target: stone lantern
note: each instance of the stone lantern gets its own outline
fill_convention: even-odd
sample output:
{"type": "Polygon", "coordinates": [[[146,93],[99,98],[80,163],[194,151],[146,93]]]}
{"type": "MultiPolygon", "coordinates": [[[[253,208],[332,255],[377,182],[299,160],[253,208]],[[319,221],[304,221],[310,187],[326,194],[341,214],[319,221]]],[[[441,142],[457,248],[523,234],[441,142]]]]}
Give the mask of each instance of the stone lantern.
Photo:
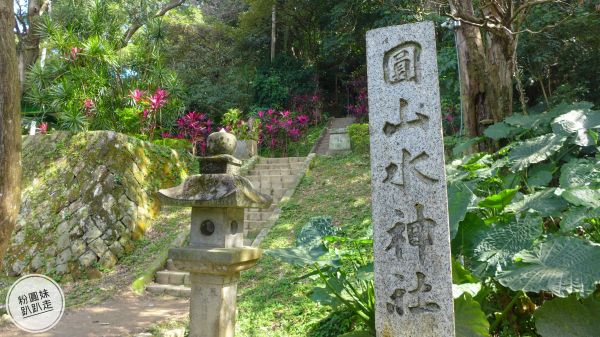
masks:
{"type": "Polygon", "coordinates": [[[164,204],[192,208],[189,246],[169,249],[169,255],[178,269],[190,272],[191,290],[190,313],[190,337],[225,337],[234,336],[235,327],[237,286],[241,271],[253,267],[262,254],[260,249],[243,246],[243,234],[244,208],[268,208],[272,202],[272,198],[257,191],[247,179],[238,174],[242,162],[231,155],[235,151],[236,137],[223,130],[210,135],[207,140],[207,151],[210,157],[200,158],[200,174],[188,177],[181,185],[159,191],[159,197],[164,204]]]}

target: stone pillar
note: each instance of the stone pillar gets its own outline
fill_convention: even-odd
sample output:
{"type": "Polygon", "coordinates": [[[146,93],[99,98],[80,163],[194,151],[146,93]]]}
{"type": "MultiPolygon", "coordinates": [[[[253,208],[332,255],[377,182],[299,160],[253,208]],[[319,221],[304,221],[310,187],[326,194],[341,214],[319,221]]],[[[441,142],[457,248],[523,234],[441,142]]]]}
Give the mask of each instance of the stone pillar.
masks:
{"type": "Polygon", "coordinates": [[[190,273],[192,288],[190,307],[190,337],[233,337],[235,331],[236,309],[237,285],[239,278],[239,273],[224,275],[215,275],[196,273],[190,273]]]}
{"type": "Polygon", "coordinates": [[[378,336],[423,337],[454,336],[454,325],[449,228],[441,121],[434,25],[431,21],[370,30],[367,34],[367,52],[373,212],[375,270],[376,328],[378,336]]]}

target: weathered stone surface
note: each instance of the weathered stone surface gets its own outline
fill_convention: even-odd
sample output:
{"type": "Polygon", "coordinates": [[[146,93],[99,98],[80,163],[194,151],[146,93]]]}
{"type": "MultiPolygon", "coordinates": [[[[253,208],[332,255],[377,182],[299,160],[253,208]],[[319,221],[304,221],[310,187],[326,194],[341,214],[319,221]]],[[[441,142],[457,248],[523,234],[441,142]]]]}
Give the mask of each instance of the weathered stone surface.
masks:
{"type": "Polygon", "coordinates": [[[116,241],[111,244],[109,248],[112,253],[118,258],[122,256],[123,255],[125,251],[123,247],[118,241],[116,241]]]}
{"type": "Polygon", "coordinates": [[[329,131],[330,136],[328,154],[345,154],[351,152],[350,138],[346,129],[347,128],[339,128],[337,129],[333,129],[329,131]]]}
{"type": "Polygon", "coordinates": [[[142,235],[153,217],[157,214],[160,204],[156,195],[157,188],[177,185],[187,176],[188,168],[196,164],[190,156],[178,154],[174,151],[114,132],[96,131],[77,133],[58,132],[47,135],[25,136],[23,150],[22,206],[10,246],[2,264],[4,271],[15,275],[35,271],[42,273],[49,273],[58,269],[65,273],[78,270],[77,264],[86,268],[97,262],[113,266],[116,258],[133,247],[131,240],[142,235]]]}
{"type": "Polygon", "coordinates": [[[442,136],[434,25],[431,21],[372,30],[367,33],[367,50],[373,204],[376,304],[376,328],[378,336],[454,336],[454,326],[448,216],[442,136]]]}
{"type": "Polygon", "coordinates": [[[71,244],[71,251],[74,257],[78,258],[80,256],[85,252],[86,246],[85,242],[84,241],[80,239],[75,239],[77,240],[73,240],[71,244]]]}
{"type": "Polygon", "coordinates": [[[97,256],[93,251],[90,250],[85,253],[79,257],[79,261],[81,266],[86,267],[90,267],[93,263],[97,261],[98,257],[97,256]]]}
{"type": "Polygon", "coordinates": [[[106,268],[111,268],[115,266],[117,262],[117,259],[113,253],[110,250],[106,250],[100,257],[99,261],[100,265],[101,265],[106,268]]]}

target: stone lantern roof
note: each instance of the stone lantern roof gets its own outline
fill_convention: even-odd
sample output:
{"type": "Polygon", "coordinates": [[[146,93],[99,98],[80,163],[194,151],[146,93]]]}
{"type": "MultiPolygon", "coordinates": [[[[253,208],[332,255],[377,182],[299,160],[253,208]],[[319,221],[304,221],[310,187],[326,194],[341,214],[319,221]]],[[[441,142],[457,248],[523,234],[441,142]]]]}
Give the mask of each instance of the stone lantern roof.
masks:
{"type": "Polygon", "coordinates": [[[159,198],[164,204],[185,207],[216,208],[268,208],[272,202],[272,197],[258,192],[247,178],[238,175],[241,161],[230,155],[234,152],[237,141],[234,135],[221,130],[210,135],[207,140],[207,150],[211,156],[199,159],[201,174],[188,177],[182,184],[171,188],[159,190],[158,194],[159,198]]]}
{"type": "Polygon", "coordinates": [[[255,190],[249,180],[241,176],[225,174],[202,174],[188,177],[182,184],[171,188],[159,190],[158,195],[162,202],[166,204],[185,207],[229,208],[267,208],[272,202],[272,198],[255,190]]]}

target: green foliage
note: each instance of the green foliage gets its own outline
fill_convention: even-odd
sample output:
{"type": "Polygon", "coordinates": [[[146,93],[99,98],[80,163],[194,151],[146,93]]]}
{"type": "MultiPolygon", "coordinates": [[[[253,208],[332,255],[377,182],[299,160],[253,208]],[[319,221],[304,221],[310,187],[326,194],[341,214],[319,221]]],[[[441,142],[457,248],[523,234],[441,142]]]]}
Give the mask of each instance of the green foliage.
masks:
{"type": "Polygon", "coordinates": [[[227,112],[223,114],[222,124],[229,127],[231,131],[238,139],[243,140],[253,140],[257,141],[259,137],[260,127],[260,121],[257,119],[253,119],[246,121],[242,120],[243,115],[242,111],[233,107],[232,109],[227,110],[227,112]]]}
{"type": "Polygon", "coordinates": [[[464,264],[453,263],[454,275],[458,282],[468,284],[480,281],[482,289],[473,297],[488,317],[493,314],[495,318],[490,327],[490,333],[502,335],[522,335],[535,333],[536,326],[543,329],[536,333],[548,334],[550,322],[546,313],[536,314],[535,308],[545,302],[544,293],[560,297],[575,295],[585,298],[593,295],[600,281],[600,245],[591,241],[598,238],[600,207],[600,176],[596,133],[600,127],[600,113],[591,109],[591,103],[582,102],[569,105],[561,104],[545,112],[532,113],[528,115],[516,114],[488,128],[485,133],[490,138],[500,140],[506,145],[495,153],[477,153],[455,160],[447,167],[449,206],[453,256],[464,264]],[[467,280],[470,271],[475,279],[467,280]]]}
{"type": "Polygon", "coordinates": [[[560,297],[564,297],[570,294],[577,294],[583,296],[588,296],[596,289],[596,285],[600,282],[600,245],[586,242],[580,239],[572,237],[553,237],[541,243],[532,250],[527,250],[515,255],[515,260],[520,262],[505,271],[499,272],[497,278],[500,283],[514,290],[522,290],[532,292],[548,291],[560,297]]]}
{"type": "Polygon", "coordinates": [[[570,296],[566,298],[558,298],[545,302],[540,309],[536,311],[535,315],[537,332],[544,337],[562,337],[566,336],[573,337],[584,337],[597,335],[600,330],[600,320],[598,320],[598,314],[600,311],[600,301],[595,295],[581,301],[577,300],[576,296],[570,296]]]}
{"type": "Polygon", "coordinates": [[[303,227],[296,240],[296,247],[290,248],[283,248],[267,251],[267,254],[275,257],[285,262],[300,266],[311,266],[311,271],[301,278],[318,276],[322,286],[318,286],[313,289],[311,296],[313,300],[337,310],[351,310],[374,334],[375,328],[375,305],[373,277],[373,267],[371,247],[372,239],[353,239],[343,236],[332,236],[340,233],[339,229],[331,226],[332,219],[328,217],[318,217],[312,219],[303,227]]]}
{"type": "Polygon", "coordinates": [[[347,128],[351,143],[351,148],[353,152],[358,153],[369,153],[370,148],[369,125],[367,124],[350,124],[347,128]]]}
{"type": "Polygon", "coordinates": [[[159,122],[166,127],[181,110],[176,79],[171,71],[164,69],[161,52],[163,39],[160,32],[163,28],[160,20],[140,19],[146,26],[137,34],[129,45],[124,45],[122,39],[129,19],[118,4],[112,1],[79,1],[58,3],[51,16],[45,15],[38,29],[44,47],[49,51],[46,58],[37,62],[28,72],[24,94],[25,100],[36,108],[35,118],[53,123],[59,128],[69,130],[106,129],[130,133],[139,132],[140,115],[129,107],[128,91],[139,87],[154,88],[161,86],[172,90],[169,104],[162,110],[159,122]]]}
{"type": "Polygon", "coordinates": [[[479,303],[473,299],[471,295],[465,293],[454,300],[455,322],[456,320],[455,331],[457,337],[476,337],[489,336],[489,323],[486,318],[485,313],[482,311],[479,303]]]}

